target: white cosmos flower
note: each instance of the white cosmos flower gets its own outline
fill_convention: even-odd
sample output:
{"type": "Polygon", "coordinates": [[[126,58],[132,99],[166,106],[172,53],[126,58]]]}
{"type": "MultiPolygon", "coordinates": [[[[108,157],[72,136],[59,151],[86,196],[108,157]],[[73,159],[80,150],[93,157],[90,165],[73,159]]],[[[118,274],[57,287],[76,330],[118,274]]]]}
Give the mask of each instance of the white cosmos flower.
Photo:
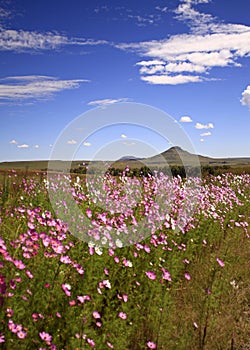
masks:
{"type": "Polygon", "coordinates": [[[116,242],[116,246],[119,248],[121,248],[123,245],[121,240],[119,239],[117,239],[116,242]]]}

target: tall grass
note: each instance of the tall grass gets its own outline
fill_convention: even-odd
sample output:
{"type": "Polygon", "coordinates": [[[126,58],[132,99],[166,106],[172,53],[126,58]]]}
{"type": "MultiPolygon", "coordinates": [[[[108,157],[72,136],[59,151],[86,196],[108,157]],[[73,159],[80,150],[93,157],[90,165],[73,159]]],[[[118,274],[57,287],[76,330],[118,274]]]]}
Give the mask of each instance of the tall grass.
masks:
{"type": "MultiPolygon", "coordinates": [[[[250,176],[226,175],[201,182],[203,196],[187,230],[176,230],[172,224],[175,216],[169,218],[169,228],[166,224],[140,243],[121,248],[102,248],[80,241],[67,230],[67,223],[56,218],[48,197],[46,184],[40,174],[27,176],[12,172],[2,177],[0,223],[0,334],[1,349],[98,349],[139,350],[143,349],[196,350],[246,350],[250,348],[249,338],[250,330],[250,278],[249,269],[250,253],[249,234],[250,204],[249,200],[250,176]]],[[[86,199],[78,205],[85,211],[88,207],[86,199]]],[[[99,214],[92,208],[93,216],[99,214]]]]}

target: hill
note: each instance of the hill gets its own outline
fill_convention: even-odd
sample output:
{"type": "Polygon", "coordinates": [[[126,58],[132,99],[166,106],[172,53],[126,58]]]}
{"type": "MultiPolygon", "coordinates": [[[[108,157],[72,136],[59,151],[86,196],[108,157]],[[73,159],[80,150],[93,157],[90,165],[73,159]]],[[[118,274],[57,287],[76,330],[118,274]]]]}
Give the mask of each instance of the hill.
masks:
{"type": "MultiPolygon", "coordinates": [[[[206,156],[193,154],[184,150],[178,146],[174,146],[159,154],[148,158],[137,158],[133,156],[125,156],[115,162],[107,161],[109,163],[118,168],[124,168],[127,164],[131,168],[141,167],[145,164],[148,166],[162,167],[166,161],[171,166],[175,166],[188,165],[192,166],[197,165],[197,161],[203,166],[209,165],[210,166],[222,166],[239,167],[250,166],[250,157],[220,158],[214,158],[206,156]]],[[[43,160],[41,161],[26,161],[4,162],[0,163],[0,170],[13,169],[25,171],[30,170],[46,171],[48,167],[48,160],[43,160]]],[[[83,161],[88,166],[89,161],[76,160],[71,163],[71,168],[76,168],[82,165],[83,161]]],[[[59,161],[53,161],[54,163],[53,167],[55,170],[60,169],[62,161],[58,160],[59,161]]]]}

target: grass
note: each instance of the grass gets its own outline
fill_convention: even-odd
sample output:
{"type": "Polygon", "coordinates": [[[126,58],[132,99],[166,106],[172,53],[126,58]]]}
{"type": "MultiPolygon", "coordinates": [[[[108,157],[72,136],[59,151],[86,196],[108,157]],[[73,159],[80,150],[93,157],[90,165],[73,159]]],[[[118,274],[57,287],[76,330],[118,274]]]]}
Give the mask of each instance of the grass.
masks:
{"type": "MultiPolygon", "coordinates": [[[[221,177],[212,177],[201,185],[205,194],[192,219],[192,225],[184,233],[165,226],[138,244],[116,249],[100,248],[79,240],[69,232],[63,222],[57,219],[48,197],[41,173],[18,174],[13,172],[2,177],[1,194],[0,252],[1,256],[0,283],[0,338],[2,349],[98,349],[138,350],[153,348],[165,350],[250,350],[249,336],[250,332],[250,278],[249,269],[250,253],[249,234],[250,204],[249,200],[250,186],[250,176],[225,175],[221,177]]],[[[89,198],[80,201],[78,196],[82,189],[75,186],[80,207],[84,212],[89,206],[89,198]]],[[[92,202],[93,219],[98,214],[92,202]]],[[[141,213],[135,218],[139,222],[141,213]]],[[[175,219],[171,211],[170,216],[175,219]]]]}

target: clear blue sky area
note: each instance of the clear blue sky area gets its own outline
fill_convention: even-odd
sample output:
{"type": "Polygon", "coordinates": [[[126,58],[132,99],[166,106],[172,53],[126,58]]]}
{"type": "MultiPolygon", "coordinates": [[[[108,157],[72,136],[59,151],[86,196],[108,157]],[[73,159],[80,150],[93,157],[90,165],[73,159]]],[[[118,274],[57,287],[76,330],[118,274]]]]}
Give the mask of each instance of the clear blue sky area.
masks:
{"type": "MultiPolygon", "coordinates": [[[[69,1],[59,0],[27,1],[3,0],[0,4],[0,116],[1,123],[0,161],[48,159],[59,135],[78,116],[85,113],[86,124],[91,124],[91,110],[129,102],[149,105],[166,113],[178,123],[192,143],[196,153],[213,157],[250,157],[250,0],[164,0],[149,0],[141,1],[123,0],[91,1],[73,0],[69,1]]],[[[78,157],[91,160],[98,151],[116,140],[123,149],[123,153],[143,157],[169,148],[172,144],[148,128],[130,125],[116,125],[97,132],[84,139],[69,136],[65,141],[65,147],[78,147],[78,157]],[[143,147],[143,142],[151,147],[143,147]]],[[[152,115],[152,127],[155,120],[152,115]]]]}

